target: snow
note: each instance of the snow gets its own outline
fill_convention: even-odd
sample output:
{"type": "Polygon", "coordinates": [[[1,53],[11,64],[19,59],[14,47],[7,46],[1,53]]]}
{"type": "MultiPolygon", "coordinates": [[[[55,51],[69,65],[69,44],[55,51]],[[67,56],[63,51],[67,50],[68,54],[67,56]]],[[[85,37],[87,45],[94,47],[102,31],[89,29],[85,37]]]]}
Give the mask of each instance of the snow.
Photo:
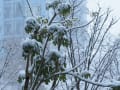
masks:
{"type": "Polygon", "coordinates": [[[87,74],[89,78],[90,72],[90,71],[85,70],[81,72],[81,76],[84,77],[85,77],[87,74]]]}
{"type": "Polygon", "coordinates": [[[64,26],[55,24],[53,24],[49,26],[48,29],[49,32],[54,33],[55,31],[63,33],[67,30],[66,29],[64,26]]]}
{"type": "Polygon", "coordinates": [[[33,65],[29,67],[28,70],[29,73],[32,73],[34,66],[35,65],[33,65]]]}
{"type": "Polygon", "coordinates": [[[36,22],[35,18],[31,17],[29,17],[26,19],[26,23],[27,25],[32,27],[33,26],[34,27],[36,23],[36,22]]]}
{"type": "Polygon", "coordinates": [[[31,23],[35,24],[36,23],[36,19],[33,17],[27,17],[26,20],[26,24],[31,24],[31,23]]]}
{"type": "Polygon", "coordinates": [[[53,0],[52,2],[52,0],[48,3],[47,4],[47,8],[55,8],[53,9],[57,8],[57,5],[61,2],[57,0],[53,0]]]}
{"type": "Polygon", "coordinates": [[[53,25],[48,26],[48,31],[49,33],[53,33],[58,30],[58,26],[55,24],[51,24],[53,25]]]}
{"type": "Polygon", "coordinates": [[[65,60],[65,56],[61,56],[59,59],[60,64],[63,65],[64,64],[66,59],[65,60]]]}
{"type": "Polygon", "coordinates": [[[31,39],[27,38],[22,42],[22,47],[25,53],[29,53],[30,50],[32,50],[38,53],[39,53],[39,47],[37,41],[35,39],[31,39]]]}
{"type": "Polygon", "coordinates": [[[25,70],[20,70],[18,76],[21,78],[25,78],[25,70]]]}
{"type": "Polygon", "coordinates": [[[55,63],[54,61],[50,61],[49,64],[53,67],[51,68],[56,68],[55,63]]]}
{"type": "Polygon", "coordinates": [[[70,13],[69,12],[71,8],[71,6],[67,3],[61,3],[63,4],[59,4],[58,7],[58,13],[62,15],[66,15],[70,13]]]}
{"type": "Polygon", "coordinates": [[[34,47],[36,43],[37,42],[33,39],[26,38],[23,43],[22,46],[23,44],[23,49],[27,47],[34,47]]]}
{"type": "Polygon", "coordinates": [[[21,84],[21,86],[22,88],[25,84],[25,80],[23,80],[21,84]]]}
{"type": "Polygon", "coordinates": [[[78,75],[73,73],[67,73],[78,78],[83,81],[85,81],[91,84],[100,86],[105,87],[115,87],[120,86],[120,82],[119,81],[115,82],[117,81],[113,82],[102,83],[100,82],[101,83],[97,82],[87,79],[85,79],[78,75]]]}
{"type": "Polygon", "coordinates": [[[26,23],[25,28],[26,32],[30,32],[29,33],[32,31],[38,31],[40,29],[40,25],[36,19],[37,18],[32,17],[28,17],[26,20],[26,23]]]}
{"type": "Polygon", "coordinates": [[[51,60],[49,59],[53,58],[51,57],[55,55],[57,57],[61,57],[61,55],[58,51],[54,50],[52,50],[48,53],[47,60],[51,60]]]}
{"type": "Polygon", "coordinates": [[[60,12],[64,10],[65,9],[71,8],[69,7],[71,6],[67,3],[63,3],[59,5],[58,8],[59,13],[60,12]]]}
{"type": "Polygon", "coordinates": [[[59,25],[58,30],[59,33],[63,33],[63,35],[66,31],[66,27],[62,26],[63,25],[59,25]]]}
{"type": "Polygon", "coordinates": [[[33,59],[35,62],[39,60],[41,60],[41,56],[40,55],[36,55],[33,59]]]}

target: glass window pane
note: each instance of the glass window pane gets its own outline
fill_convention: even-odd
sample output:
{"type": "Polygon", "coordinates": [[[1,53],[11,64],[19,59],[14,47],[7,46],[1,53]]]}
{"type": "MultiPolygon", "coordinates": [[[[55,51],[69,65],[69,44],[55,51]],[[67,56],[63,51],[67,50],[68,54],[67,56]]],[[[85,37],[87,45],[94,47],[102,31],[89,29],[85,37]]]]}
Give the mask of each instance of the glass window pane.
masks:
{"type": "Polygon", "coordinates": [[[4,23],[4,35],[8,35],[9,36],[13,34],[13,30],[12,25],[13,22],[9,21],[11,22],[8,21],[4,23]]]}
{"type": "Polygon", "coordinates": [[[1,25],[0,26],[0,35],[2,35],[3,31],[1,25]]]}
{"type": "Polygon", "coordinates": [[[17,17],[21,17],[22,15],[22,7],[19,5],[21,4],[16,2],[15,4],[14,11],[15,9],[14,13],[14,16],[17,17]]]}
{"type": "Polygon", "coordinates": [[[10,4],[4,6],[4,18],[9,18],[13,17],[13,9],[14,11],[12,4],[8,5],[10,4]]]}
{"type": "Polygon", "coordinates": [[[15,23],[15,31],[16,29],[15,33],[18,35],[22,35],[23,31],[24,26],[23,28],[24,24],[23,26],[24,23],[23,20],[17,20],[15,23]]]}

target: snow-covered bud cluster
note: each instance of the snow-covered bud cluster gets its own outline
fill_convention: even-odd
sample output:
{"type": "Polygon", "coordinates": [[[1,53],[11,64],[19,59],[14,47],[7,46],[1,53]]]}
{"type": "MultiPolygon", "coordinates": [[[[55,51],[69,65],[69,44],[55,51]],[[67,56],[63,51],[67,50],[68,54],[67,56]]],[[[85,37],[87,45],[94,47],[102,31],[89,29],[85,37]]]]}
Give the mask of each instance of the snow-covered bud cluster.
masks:
{"type": "MultiPolygon", "coordinates": [[[[66,66],[65,59],[65,58],[60,55],[62,54],[57,51],[52,51],[48,52],[47,56],[44,58],[40,56],[38,56],[35,58],[36,64],[37,69],[36,67],[35,70],[35,74],[37,70],[38,72],[38,67],[40,66],[42,62],[45,62],[47,64],[44,64],[44,67],[40,73],[41,76],[43,76],[43,78],[46,78],[50,76],[51,74],[59,72],[64,71],[66,66]]],[[[58,79],[64,81],[66,80],[66,75],[59,75],[55,77],[58,79]]],[[[50,80],[47,80],[46,79],[45,83],[48,84],[48,82],[51,82],[49,81],[53,79],[52,77],[50,80]]]]}
{"type": "Polygon", "coordinates": [[[66,28],[64,26],[60,25],[55,25],[53,24],[48,27],[48,32],[53,34],[54,32],[59,33],[65,34],[66,30],[66,28]]]}
{"type": "Polygon", "coordinates": [[[37,54],[41,51],[39,51],[39,46],[36,40],[32,39],[29,39],[29,38],[25,40],[22,45],[23,51],[23,56],[26,56],[31,53],[37,54]]]}
{"type": "Polygon", "coordinates": [[[70,43],[68,39],[67,37],[66,39],[67,31],[66,27],[65,27],[61,25],[55,25],[53,24],[49,26],[48,29],[48,33],[50,36],[50,41],[52,39],[53,40],[53,44],[58,46],[58,50],[60,50],[61,45],[65,46],[66,48],[70,43]]]}
{"type": "Polygon", "coordinates": [[[30,19],[29,17],[26,21],[25,29],[26,33],[30,33],[34,31],[38,31],[40,29],[40,25],[38,23],[35,18],[30,17],[30,19]]]}
{"type": "Polygon", "coordinates": [[[51,26],[53,27],[49,29],[52,31],[57,31],[54,33],[53,42],[54,45],[58,45],[58,50],[60,50],[61,45],[65,46],[66,48],[70,43],[70,42],[68,38],[66,36],[67,32],[65,27],[61,25],[57,25],[59,26],[51,26]]]}
{"type": "Polygon", "coordinates": [[[51,67],[51,68],[55,69],[53,70],[58,69],[55,71],[63,71],[65,67],[65,58],[60,55],[62,54],[57,51],[50,51],[48,54],[48,58],[46,59],[50,62],[48,63],[51,67]]]}
{"type": "Polygon", "coordinates": [[[58,8],[58,13],[63,16],[68,16],[70,14],[71,10],[71,6],[69,4],[63,3],[59,5],[58,8]]]}
{"type": "Polygon", "coordinates": [[[58,28],[58,30],[57,35],[58,33],[61,37],[62,36],[66,34],[66,28],[65,27],[60,25],[58,28]]]}
{"type": "Polygon", "coordinates": [[[64,17],[69,15],[71,11],[71,5],[67,3],[62,3],[62,1],[60,0],[55,0],[53,1],[45,6],[47,6],[47,9],[52,8],[55,12],[61,16],[65,16],[64,17]]]}
{"type": "Polygon", "coordinates": [[[53,33],[56,35],[58,34],[65,35],[66,34],[66,30],[67,30],[64,26],[60,25],[50,25],[48,28],[48,33],[54,34],[53,33]]]}
{"type": "Polygon", "coordinates": [[[87,78],[91,77],[91,73],[90,72],[85,70],[86,71],[82,71],[81,74],[81,76],[87,79],[87,78]]]}
{"type": "Polygon", "coordinates": [[[50,25],[48,28],[48,33],[54,34],[53,33],[57,31],[58,31],[58,26],[56,25],[50,25]]]}
{"type": "Polygon", "coordinates": [[[58,60],[60,57],[61,56],[59,52],[55,51],[52,51],[48,53],[48,60],[58,60]]]}
{"type": "Polygon", "coordinates": [[[24,81],[25,77],[25,70],[20,70],[18,74],[18,82],[21,83],[24,81]]]}
{"type": "Polygon", "coordinates": [[[55,0],[51,2],[46,5],[47,7],[47,9],[52,8],[54,9],[57,8],[60,3],[60,1],[59,0],[55,0]]]}

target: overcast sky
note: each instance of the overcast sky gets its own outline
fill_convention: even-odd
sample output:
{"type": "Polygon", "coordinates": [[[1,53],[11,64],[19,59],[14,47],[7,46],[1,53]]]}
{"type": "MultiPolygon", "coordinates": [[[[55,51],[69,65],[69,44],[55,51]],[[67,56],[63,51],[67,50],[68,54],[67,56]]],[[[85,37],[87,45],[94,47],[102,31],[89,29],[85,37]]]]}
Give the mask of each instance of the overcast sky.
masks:
{"type": "MultiPolygon", "coordinates": [[[[119,18],[120,16],[120,0],[88,0],[88,4],[89,10],[94,11],[96,9],[98,2],[102,8],[105,9],[109,8],[113,10],[112,15],[113,16],[117,18],[119,18]]],[[[120,34],[120,21],[112,28],[111,33],[115,35],[115,36],[119,34],[120,34]]]]}

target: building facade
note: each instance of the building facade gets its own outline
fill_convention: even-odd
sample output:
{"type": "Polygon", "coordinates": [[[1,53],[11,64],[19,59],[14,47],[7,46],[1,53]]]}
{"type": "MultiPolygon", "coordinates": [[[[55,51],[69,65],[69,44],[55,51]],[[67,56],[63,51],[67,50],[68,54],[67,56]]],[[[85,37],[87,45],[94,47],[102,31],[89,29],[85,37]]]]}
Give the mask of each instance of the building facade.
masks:
{"type": "MultiPolygon", "coordinates": [[[[25,38],[24,28],[25,18],[31,16],[28,5],[26,2],[26,0],[0,0],[0,21],[1,19],[0,26],[0,58],[1,62],[0,67],[0,89],[5,90],[21,90],[18,83],[17,82],[17,72],[25,67],[24,63],[25,64],[22,57],[21,44],[23,38],[25,38]]],[[[40,16],[45,16],[45,11],[44,13],[45,7],[45,0],[29,0],[29,2],[30,4],[34,15],[37,16],[42,15],[40,16]]]]}
{"type": "MultiPolygon", "coordinates": [[[[39,16],[46,17],[46,7],[45,3],[46,5],[46,0],[29,0],[29,3],[32,10],[34,16],[39,16]]],[[[25,15],[26,17],[31,16],[32,16],[30,10],[29,6],[28,5],[27,0],[25,3],[25,15]]]]}
{"type": "Polygon", "coordinates": [[[2,13],[0,18],[1,18],[2,21],[0,25],[1,25],[1,29],[2,33],[1,33],[3,38],[7,38],[18,37],[23,37],[22,34],[23,36],[23,31],[22,31],[24,27],[23,28],[24,22],[24,18],[25,20],[24,13],[25,13],[24,10],[24,0],[1,0],[1,6],[0,4],[1,8],[1,13],[2,13]]]}
{"type": "MultiPolygon", "coordinates": [[[[0,40],[4,38],[11,38],[13,37],[20,38],[24,36],[23,31],[24,33],[23,29],[24,31],[24,24],[26,17],[32,16],[31,15],[30,10],[28,4],[27,5],[27,0],[0,0],[0,20],[3,22],[0,22],[0,40]]],[[[28,0],[29,2],[34,15],[35,16],[41,16],[45,17],[46,16],[45,7],[45,0],[28,0]]]]}

